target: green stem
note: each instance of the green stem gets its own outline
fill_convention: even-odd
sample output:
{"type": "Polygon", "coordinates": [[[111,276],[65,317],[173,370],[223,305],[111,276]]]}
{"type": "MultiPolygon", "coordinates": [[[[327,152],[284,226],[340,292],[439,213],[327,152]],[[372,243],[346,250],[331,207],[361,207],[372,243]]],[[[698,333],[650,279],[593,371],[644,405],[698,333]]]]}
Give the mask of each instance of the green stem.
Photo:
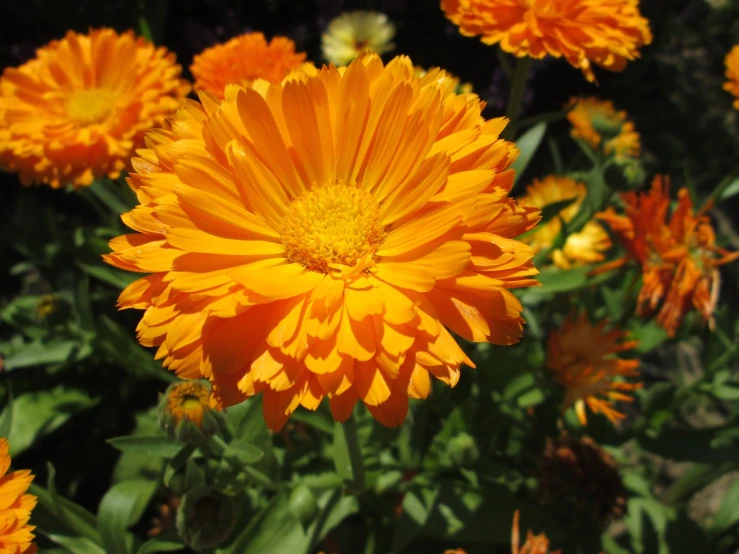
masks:
{"type": "Polygon", "coordinates": [[[351,492],[360,493],[365,487],[365,469],[358,434],[357,425],[353,415],[343,424],[336,424],[334,436],[334,455],[336,468],[339,475],[345,482],[351,492]]]}
{"type": "Polygon", "coordinates": [[[515,135],[517,129],[519,116],[525,91],[528,72],[531,61],[529,57],[517,58],[514,74],[512,80],[506,116],[511,120],[503,133],[503,138],[512,139],[515,135]]]}
{"type": "Polygon", "coordinates": [[[567,117],[568,111],[564,110],[559,110],[561,111],[550,112],[526,118],[520,120],[519,127],[524,128],[531,127],[541,122],[554,123],[563,120],[567,117]]]}

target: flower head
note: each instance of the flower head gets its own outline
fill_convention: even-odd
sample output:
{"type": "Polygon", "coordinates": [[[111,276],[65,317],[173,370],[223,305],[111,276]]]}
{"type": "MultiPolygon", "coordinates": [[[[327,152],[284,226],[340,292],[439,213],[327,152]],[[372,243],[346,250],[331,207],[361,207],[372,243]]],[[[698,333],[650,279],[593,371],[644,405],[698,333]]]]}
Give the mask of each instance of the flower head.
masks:
{"type": "Polygon", "coordinates": [[[504,51],[519,57],[543,58],[548,55],[565,58],[571,65],[582,70],[588,81],[595,81],[592,63],[612,71],[623,71],[627,62],[639,58],[639,48],[651,42],[652,38],[648,22],[639,12],[637,0],[440,0],[447,17],[467,36],[480,36],[485,44],[499,44],[504,51]]]}
{"type": "Polygon", "coordinates": [[[724,85],[724,89],[736,97],[733,104],[734,108],[739,109],[739,43],[732,48],[725,58],[726,74],[727,81],[724,85]]]}
{"type": "Polygon", "coordinates": [[[365,51],[373,52],[379,55],[392,51],[395,45],[391,42],[395,35],[395,28],[385,14],[369,11],[353,11],[342,14],[331,21],[322,36],[322,51],[326,60],[338,66],[347,65],[365,51]]]}
{"type": "Polygon", "coordinates": [[[543,503],[554,507],[569,528],[573,524],[591,531],[602,531],[611,521],[622,518],[626,508],[627,496],[616,464],[611,456],[588,437],[579,438],[565,434],[553,440],[548,438],[543,455],[538,460],[537,474],[539,481],[537,495],[543,503]]]}
{"type": "Polygon", "coordinates": [[[520,545],[519,522],[519,510],[515,510],[514,515],[511,539],[511,548],[512,554],[561,554],[560,550],[549,552],[549,540],[545,534],[534,535],[532,531],[528,529],[526,540],[522,546],[520,545]]]}
{"type": "Polygon", "coordinates": [[[217,414],[212,412],[210,405],[210,389],[197,380],[192,382],[173,383],[167,390],[162,399],[159,411],[159,423],[161,428],[171,435],[187,443],[200,443],[216,433],[219,427],[217,414]]]}
{"type": "MultiPolygon", "coordinates": [[[[573,200],[570,204],[561,209],[557,215],[531,233],[523,237],[524,241],[531,245],[535,253],[552,247],[562,228],[562,222],[569,223],[575,217],[587,193],[585,185],[570,178],[551,175],[541,180],[534,180],[532,185],[527,187],[527,194],[524,199],[526,203],[541,209],[554,203],[573,200]]],[[[563,247],[553,250],[551,256],[556,265],[564,270],[574,266],[597,262],[604,259],[603,253],[611,247],[610,239],[604,229],[597,222],[589,221],[580,232],[568,234],[563,247]]]]}
{"type": "Polygon", "coordinates": [[[507,196],[513,181],[514,145],[498,138],[506,120],[482,120],[482,102],[474,95],[456,96],[435,80],[418,79],[408,58],[399,57],[385,67],[377,55],[364,55],[344,70],[329,66],[279,84],[263,83],[252,89],[230,86],[222,103],[207,94],[181,108],[169,128],[148,134],[149,149],[140,151],[130,182],[141,204],[122,219],[137,232],[114,239],[108,261],[117,267],[150,274],[127,287],[119,298],[119,307],[147,309],[137,330],[141,344],[159,347],[157,357],[184,379],[205,377],[213,383],[212,403],[224,407],[262,393],[264,415],[270,428],[280,429],[298,405],[315,410],[326,395],[336,420],[345,421],[360,398],[379,422],[392,427],[404,421],[410,397],[427,398],[431,375],[452,386],[458,382],[460,364],[473,365],[446,328],[467,339],[505,345],[517,342],[522,334],[521,304],[508,289],[535,285],[531,248],[513,239],[538,222],[538,209],[518,205],[507,196]]]}
{"type": "Polygon", "coordinates": [[[68,32],[64,39],[52,42],[37,51],[37,57],[17,68],[7,68],[0,79],[0,167],[19,173],[22,184],[45,183],[56,188],[70,183],[78,187],[90,184],[94,178],[105,176],[115,178],[125,169],[134,150],[143,145],[143,134],[173,112],[190,89],[189,85],[179,78],[181,67],[175,64],[175,56],[162,47],[158,48],[129,32],[120,35],[110,29],[98,29],[85,35],[68,32]]]}
{"type": "Polygon", "coordinates": [[[631,158],[638,157],[641,151],[640,136],[636,131],[633,123],[628,121],[626,111],[617,111],[611,101],[602,101],[592,97],[588,98],[572,99],[569,104],[570,110],[567,117],[572,126],[571,134],[572,138],[583,140],[592,149],[598,151],[602,150],[606,155],[612,154],[620,158],[631,158]]]}
{"type": "Polygon", "coordinates": [[[26,493],[33,479],[29,470],[20,470],[8,474],[11,461],[8,442],[5,438],[0,438],[0,553],[6,554],[33,554],[38,550],[33,543],[35,526],[28,525],[31,513],[37,502],[36,497],[26,493]]]}
{"type": "Polygon", "coordinates": [[[648,316],[656,312],[658,323],[673,337],[690,308],[698,310],[704,320],[713,329],[713,312],[717,304],[720,282],[718,266],[739,259],[739,252],[731,253],[716,246],[714,230],[706,213],[708,206],[696,214],[688,190],[684,188],[678,192],[678,204],[667,222],[670,206],[669,181],[661,176],[656,176],[649,192],[639,194],[631,192],[621,195],[625,205],[625,215],[619,215],[612,207],[597,216],[609,225],[626,250],[626,256],[614,264],[605,264],[610,267],[634,260],[642,267],[642,285],[638,299],[638,316],[648,316]]]}
{"type": "Polygon", "coordinates": [[[616,354],[635,348],[637,341],[622,341],[627,333],[616,329],[605,331],[607,321],[602,321],[596,325],[591,324],[586,314],[582,313],[578,316],[570,315],[560,328],[550,334],[546,360],[546,365],[554,374],[554,379],[565,388],[564,410],[574,405],[579,420],[584,426],[587,422],[586,405],[595,413],[601,413],[614,423],[625,416],[614,408],[613,401],[633,401],[628,393],[641,387],[641,383],[627,382],[616,379],[638,376],[638,361],[619,359],[616,354]]]}
{"type": "Polygon", "coordinates": [[[299,68],[306,58],[305,53],[295,51],[295,43],[286,37],[276,36],[268,43],[262,33],[248,33],[232,38],[228,42],[208,48],[195,57],[190,69],[196,81],[194,86],[195,90],[204,90],[222,99],[226,85],[233,83],[249,88],[255,80],[262,79],[272,83],[280,82],[292,70],[299,68]]]}

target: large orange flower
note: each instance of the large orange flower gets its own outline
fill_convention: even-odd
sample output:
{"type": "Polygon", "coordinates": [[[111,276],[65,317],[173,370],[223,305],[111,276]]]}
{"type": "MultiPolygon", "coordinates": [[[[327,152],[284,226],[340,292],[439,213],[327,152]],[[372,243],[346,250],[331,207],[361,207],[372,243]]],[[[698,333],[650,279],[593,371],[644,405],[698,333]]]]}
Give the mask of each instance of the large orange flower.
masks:
{"type": "Polygon", "coordinates": [[[638,360],[626,360],[618,358],[616,354],[632,349],[637,345],[637,341],[622,341],[627,333],[616,329],[605,331],[607,321],[602,321],[594,326],[583,312],[578,316],[571,315],[560,328],[550,334],[547,353],[546,366],[553,371],[555,380],[565,388],[564,410],[574,405],[579,420],[584,426],[587,422],[585,405],[595,413],[601,413],[614,423],[625,416],[613,407],[613,400],[631,401],[633,399],[626,393],[641,387],[641,383],[632,383],[616,380],[617,377],[631,377],[638,376],[638,360]]]}
{"type": "Polygon", "coordinates": [[[725,83],[723,88],[732,94],[736,97],[733,104],[734,108],[739,109],[739,44],[734,46],[725,59],[726,73],[727,82],[725,83]]]}
{"type": "Polygon", "coordinates": [[[520,57],[528,56],[539,59],[549,55],[559,58],[564,57],[571,65],[582,70],[588,81],[595,81],[591,63],[612,71],[622,71],[627,63],[639,57],[639,48],[651,42],[652,38],[648,22],[639,12],[637,0],[441,0],[441,5],[448,18],[459,27],[462,34],[469,36],[480,36],[485,44],[499,44],[504,51],[520,57]]]}
{"type": "Polygon", "coordinates": [[[6,68],[0,80],[0,166],[7,170],[19,172],[23,184],[46,183],[56,188],[70,183],[79,186],[89,185],[94,178],[105,176],[116,178],[126,166],[135,148],[142,146],[143,133],[173,112],[191,87],[179,78],[181,67],[175,64],[175,56],[162,47],[158,48],[129,32],[119,35],[111,29],[99,29],[84,35],[68,32],[65,38],[38,49],[36,58],[17,68],[6,68]]]}
{"type": "MultiPolygon", "coordinates": [[[[537,228],[535,232],[528,234],[522,239],[533,247],[535,253],[551,248],[562,229],[562,222],[569,223],[577,214],[587,194],[586,185],[571,178],[551,175],[541,180],[536,180],[528,187],[524,202],[540,209],[564,200],[574,200],[571,204],[559,211],[558,215],[537,228]]],[[[568,235],[563,246],[552,251],[551,256],[555,264],[562,269],[568,269],[572,267],[601,261],[605,258],[603,253],[613,246],[605,230],[595,221],[590,221],[579,231],[568,235]]]]}
{"type": "Polygon", "coordinates": [[[531,249],[513,238],[536,225],[538,209],[518,206],[507,196],[515,174],[508,168],[518,153],[513,144],[498,138],[507,121],[481,118],[482,103],[476,95],[455,96],[450,80],[417,78],[409,59],[400,57],[385,67],[377,55],[364,55],[344,69],[328,66],[280,84],[258,83],[251,90],[229,85],[222,103],[207,94],[180,109],[170,127],[147,134],[148,150],[141,150],[130,183],[142,204],[123,218],[137,233],[113,239],[107,261],[121,268],[151,274],[130,285],[120,296],[119,307],[146,309],[137,331],[141,344],[160,347],[156,356],[183,378],[210,378],[214,405],[227,406],[262,392],[265,421],[278,430],[299,405],[315,410],[326,395],[335,418],[344,421],[360,398],[380,423],[398,426],[406,416],[409,396],[423,399],[429,395],[431,375],[452,386],[458,381],[460,363],[472,364],[446,328],[467,339],[505,345],[517,342],[522,333],[521,305],[508,289],[535,285],[531,249]]]}
{"type": "Polygon", "coordinates": [[[273,83],[280,82],[292,70],[298,68],[304,61],[307,54],[295,51],[295,43],[287,37],[274,36],[268,44],[262,33],[248,33],[233,38],[225,43],[216,45],[205,50],[200,54],[195,56],[190,69],[196,80],[194,87],[197,90],[204,90],[222,99],[226,85],[234,83],[248,88],[256,79],[263,79],[273,83]]]}
{"type": "Polygon", "coordinates": [[[20,470],[8,474],[11,461],[7,439],[0,438],[0,554],[33,554],[38,550],[33,543],[34,537],[34,527],[28,524],[31,513],[37,502],[36,497],[26,493],[33,478],[29,470],[20,470]]]}
{"type": "Polygon", "coordinates": [[[678,193],[678,204],[667,222],[670,204],[668,179],[656,176],[649,192],[639,194],[631,192],[622,195],[625,206],[625,215],[618,215],[613,207],[597,216],[608,223],[627,251],[626,256],[602,268],[609,269],[633,260],[641,264],[643,281],[638,300],[638,316],[648,316],[657,311],[657,321],[671,336],[675,334],[687,312],[693,307],[699,311],[704,321],[713,329],[713,312],[717,303],[720,283],[718,266],[738,259],[739,252],[730,253],[716,246],[714,232],[706,211],[708,206],[695,215],[688,189],[683,188],[678,193]]]}

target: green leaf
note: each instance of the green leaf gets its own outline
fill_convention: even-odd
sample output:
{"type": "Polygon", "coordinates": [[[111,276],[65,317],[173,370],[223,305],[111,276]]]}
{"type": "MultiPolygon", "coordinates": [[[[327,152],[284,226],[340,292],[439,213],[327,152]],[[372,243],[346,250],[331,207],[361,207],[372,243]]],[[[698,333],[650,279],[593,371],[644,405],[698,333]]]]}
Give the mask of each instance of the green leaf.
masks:
{"type": "Polygon", "coordinates": [[[258,462],[263,458],[264,454],[260,449],[245,441],[240,439],[235,439],[229,443],[223,455],[224,458],[231,459],[237,463],[246,464],[252,464],[258,462]]]}
{"type": "Polygon", "coordinates": [[[334,461],[337,472],[345,481],[345,484],[354,491],[361,491],[364,487],[364,464],[361,451],[358,440],[357,425],[353,416],[343,423],[336,423],[335,426],[333,446],[334,452],[334,461]]]}
{"type": "Polygon", "coordinates": [[[64,547],[70,552],[77,554],[107,554],[106,551],[96,544],[85,537],[74,537],[57,534],[45,534],[51,541],[64,547]]]}
{"type": "Polygon", "coordinates": [[[148,352],[132,337],[132,333],[114,320],[106,316],[102,316],[97,319],[98,340],[97,345],[101,354],[111,362],[119,364],[123,361],[130,373],[143,377],[151,377],[169,382],[177,379],[170,373],[163,370],[161,363],[153,359],[152,355],[148,352]]]}
{"type": "Polygon", "coordinates": [[[116,215],[120,215],[133,209],[134,205],[131,201],[131,197],[122,190],[113,182],[108,179],[103,178],[101,179],[96,179],[87,189],[99,200],[104,204],[116,215]]]}
{"type": "Polygon", "coordinates": [[[9,390],[8,393],[7,407],[0,415],[0,437],[8,437],[12,426],[13,412],[13,397],[12,390],[9,390]]]}
{"type": "Polygon", "coordinates": [[[175,531],[170,531],[158,537],[151,539],[145,543],[138,549],[137,554],[151,554],[161,552],[173,552],[183,550],[185,547],[175,531]]]}
{"type": "Polygon", "coordinates": [[[525,170],[528,166],[532,158],[539,147],[546,132],[547,126],[546,122],[541,122],[528,130],[515,141],[519,151],[519,155],[515,162],[511,165],[516,172],[515,181],[517,184],[525,170]]]}
{"type": "Polygon", "coordinates": [[[561,200],[548,204],[541,209],[541,219],[538,225],[539,227],[544,225],[550,221],[560,213],[560,212],[568,207],[576,201],[579,198],[577,196],[567,199],[561,200]]]}
{"type": "Polygon", "coordinates": [[[98,512],[98,526],[103,545],[107,554],[131,554],[134,550],[134,536],[126,530],[139,520],[156,490],[157,483],[145,480],[130,480],[118,483],[108,490],[101,502],[98,512]]]}
{"type": "Polygon", "coordinates": [[[22,349],[5,359],[4,370],[9,371],[14,370],[19,368],[67,362],[71,358],[76,349],[80,346],[79,342],[70,340],[64,341],[53,340],[48,342],[36,341],[24,345],[22,349]]]}
{"type": "Polygon", "coordinates": [[[686,431],[674,430],[664,431],[655,439],[642,434],[638,438],[642,447],[651,452],[663,457],[678,461],[690,461],[704,463],[719,463],[739,460],[739,442],[733,440],[729,433],[724,433],[725,429],[703,429],[686,431]]]}
{"type": "Polygon", "coordinates": [[[125,436],[108,439],[107,442],[122,452],[131,452],[164,458],[172,458],[178,454],[183,448],[183,444],[178,440],[165,435],[154,435],[150,436],[136,435],[131,436],[125,436]]]}
{"type": "Polygon", "coordinates": [[[721,505],[714,518],[710,531],[711,535],[716,536],[728,531],[739,523],[739,487],[739,480],[734,480],[731,484],[726,492],[721,505]]]}
{"type": "Polygon", "coordinates": [[[405,548],[424,528],[435,506],[440,490],[440,486],[415,484],[408,489],[403,498],[402,507],[403,511],[396,525],[393,540],[393,550],[398,552],[405,548]]]}
{"type": "Polygon", "coordinates": [[[101,544],[101,539],[97,529],[97,517],[70,500],[53,494],[46,489],[36,484],[30,484],[29,493],[37,497],[38,503],[33,513],[33,522],[41,530],[47,533],[57,533],[65,536],[70,531],[80,536],[88,539],[95,544],[101,544]]]}

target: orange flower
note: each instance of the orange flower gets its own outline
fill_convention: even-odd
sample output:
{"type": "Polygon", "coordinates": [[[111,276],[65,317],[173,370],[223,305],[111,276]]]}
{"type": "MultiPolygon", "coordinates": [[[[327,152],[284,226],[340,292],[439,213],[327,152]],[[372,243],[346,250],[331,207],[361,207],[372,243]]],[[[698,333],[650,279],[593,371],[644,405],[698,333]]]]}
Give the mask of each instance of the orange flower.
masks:
{"type": "Polygon", "coordinates": [[[35,527],[28,524],[31,513],[37,502],[36,497],[26,493],[33,479],[29,470],[20,470],[8,474],[11,461],[8,442],[5,438],[0,438],[0,554],[34,554],[38,548],[33,544],[35,527]]]}
{"type": "Polygon", "coordinates": [[[739,109],[739,44],[734,46],[725,59],[727,81],[724,85],[723,89],[733,94],[736,98],[733,104],[734,108],[739,109]]]}
{"type": "Polygon", "coordinates": [[[0,166],[7,170],[19,172],[22,184],[46,183],[56,188],[70,183],[78,187],[90,184],[94,178],[105,176],[116,178],[125,167],[134,149],[143,145],[143,133],[173,112],[191,87],[179,78],[181,67],[175,64],[175,56],[162,47],[158,48],[129,32],[119,35],[111,29],[98,29],[85,36],[69,31],[64,39],[52,42],[37,51],[37,57],[18,68],[6,68],[0,80],[0,166]]]}
{"type": "Polygon", "coordinates": [[[596,80],[590,62],[612,71],[623,71],[627,62],[639,58],[639,48],[651,42],[652,38],[648,22],[639,12],[637,0],[441,0],[441,6],[450,20],[467,36],[480,36],[485,44],[499,44],[504,51],[519,57],[543,58],[548,55],[565,58],[574,67],[581,69],[588,81],[596,80]]]}
{"type": "Polygon", "coordinates": [[[608,321],[603,321],[593,326],[583,312],[577,317],[570,315],[560,329],[551,333],[549,337],[546,366],[553,371],[555,380],[565,388],[564,410],[574,405],[580,422],[585,426],[587,422],[585,406],[587,405],[594,413],[602,413],[613,423],[625,416],[613,408],[613,400],[632,401],[632,397],[625,393],[642,387],[641,383],[629,383],[615,380],[619,377],[634,377],[639,375],[637,368],[640,363],[636,360],[623,360],[614,355],[633,348],[639,343],[635,341],[622,341],[626,333],[616,329],[607,332],[603,331],[608,321]]]}
{"type": "Polygon", "coordinates": [[[523,546],[519,546],[520,542],[519,533],[519,511],[515,510],[512,529],[511,544],[512,554],[561,554],[561,550],[549,552],[549,540],[544,533],[535,536],[532,531],[528,529],[526,541],[523,546]]]}
{"type": "Polygon", "coordinates": [[[618,215],[612,207],[597,216],[609,224],[627,252],[626,256],[614,263],[607,264],[601,269],[609,269],[633,260],[641,264],[643,281],[638,300],[638,316],[648,316],[657,311],[657,321],[667,331],[669,336],[674,336],[685,315],[692,307],[699,311],[704,321],[713,329],[713,312],[717,303],[720,281],[718,266],[736,260],[739,256],[739,252],[731,253],[715,245],[715,235],[709,218],[705,213],[709,206],[695,214],[688,191],[684,188],[678,192],[678,206],[666,222],[670,204],[668,179],[657,175],[649,192],[640,194],[630,192],[622,195],[625,206],[625,215],[618,215]]]}
{"type": "MultiPolygon", "coordinates": [[[[587,193],[585,185],[570,178],[551,175],[540,181],[535,179],[531,185],[527,187],[527,194],[523,199],[527,204],[540,208],[565,200],[574,199],[572,203],[563,209],[553,218],[522,238],[527,243],[531,245],[535,253],[548,249],[553,245],[562,228],[562,221],[569,223],[577,214],[587,193]]],[[[555,264],[562,269],[602,261],[604,257],[603,252],[607,251],[612,245],[607,233],[597,222],[589,221],[581,231],[568,235],[563,248],[552,251],[551,256],[555,264]]]]}
{"type": "Polygon", "coordinates": [[[262,33],[248,33],[233,38],[227,42],[210,47],[195,57],[190,69],[196,81],[194,86],[195,90],[204,90],[222,99],[226,84],[236,83],[244,87],[250,87],[255,80],[262,79],[272,83],[277,83],[287,76],[289,71],[297,68],[304,62],[306,54],[301,52],[295,53],[295,43],[286,37],[276,36],[268,43],[262,33]]]}
{"type": "Polygon", "coordinates": [[[458,382],[460,364],[473,365],[446,328],[467,339],[503,345],[517,343],[522,334],[521,304],[508,289],[535,285],[531,249],[513,238],[536,225],[538,209],[519,206],[507,196],[513,182],[514,145],[499,138],[505,119],[486,121],[480,116],[483,104],[477,96],[447,93],[447,83],[417,78],[409,59],[400,56],[385,67],[377,55],[364,55],[344,69],[328,66],[280,84],[258,83],[249,90],[230,84],[222,102],[201,93],[202,104],[188,101],[168,128],[147,134],[149,150],[141,150],[129,182],[142,204],[122,218],[136,233],[113,239],[108,262],[121,268],[150,274],[124,289],[118,306],[146,310],[137,331],[141,344],[159,347],[157,357],[184,379],[211,379],[213,405],[228,406],[262,393],[265,419],[272,429],[280,429],[298,405],[314,410],[327,395],[335,419],[345,421],[360,398],[379,422],[392,427],[404,422],[410,397],[427,398],[431,375],[452,386],[458,382]]]}
{"type": "Polygon", "coordinates": [[[572,138],[583,140],[595,151],[602,149],[605,154],[613,154],[619,157],[638,157],[641,152],[640,136],[636,131],[633,123],[627,120],[627,114],[623,111],[617,111],[611,101],[602,101],[591,97],[589,98],[571,99],[569,104],[571,108],[567,117],[572,126],[571,134],[572,138]]]}

